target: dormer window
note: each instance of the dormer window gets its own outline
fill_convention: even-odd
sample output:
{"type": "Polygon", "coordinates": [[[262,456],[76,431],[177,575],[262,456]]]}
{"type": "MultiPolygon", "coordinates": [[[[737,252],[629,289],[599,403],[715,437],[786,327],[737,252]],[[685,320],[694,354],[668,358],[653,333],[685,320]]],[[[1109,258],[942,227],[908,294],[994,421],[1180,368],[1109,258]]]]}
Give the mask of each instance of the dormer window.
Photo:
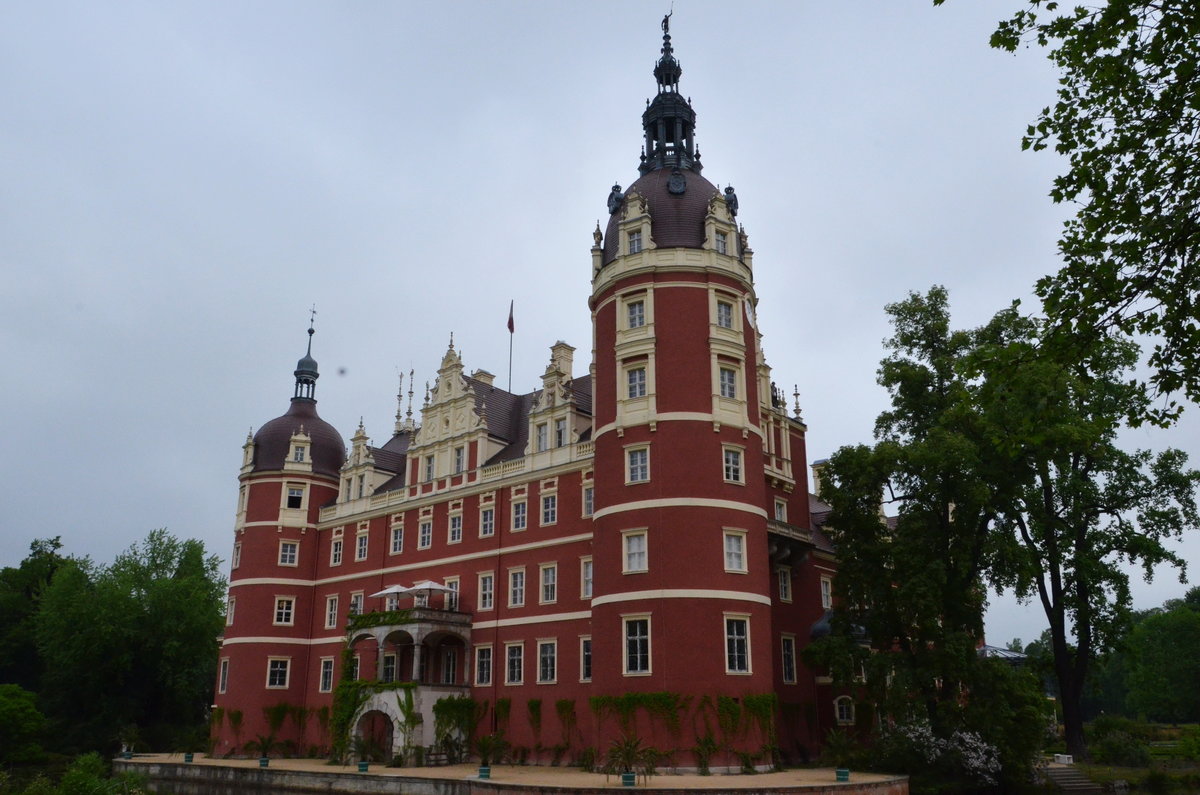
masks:
{"type": "Polygon", "coordinates": [[[454,473],[458,474],[463,472],[465,468],[465,448],[460,446],[454,449],[454,473]]]}
{"type": "Polygon", "coordinates": [[[429,481],[433,480],[434,474],[435,457],[432,455],[425,456],[424,480],[429,481]]]}
{"type": "Polygon", "coordinates": [[[544,452],[548,447],[548,427],[546,423],[541,423],[536,426],[535,435],[536,442],[535,447],[535,452],[544,452]]]}
{"type": "Polygon", "coordinates": [[[567,445],[567,422],[565,418],[556,419],[555,426],[555,447],[561,447],[567,445]]]}
{"type": "Polygon", "coordinates": [[[636,254],[642,252],[642,234],[640,230],[635,231],[628,232],[629,254],[636,254]]]}
{"type": "Polygon", "coordinates": [[[359,474],[357,484],[357,498],[362,498],[365,494],[365,474],[359,474]]]}
{"type": "Polygon", "coordinates": [[[306,459],[306,448],[302,445],[298,445],[294,447],[293,454],[293,461],[298,462],[304,462],[306,459]]]}
{"type": "Polygon", "coordinates": [[[715,232],[715,246],[717,253],[724,255],[728,253],[728,249],[727,234],[724,232],[715,232]]]}

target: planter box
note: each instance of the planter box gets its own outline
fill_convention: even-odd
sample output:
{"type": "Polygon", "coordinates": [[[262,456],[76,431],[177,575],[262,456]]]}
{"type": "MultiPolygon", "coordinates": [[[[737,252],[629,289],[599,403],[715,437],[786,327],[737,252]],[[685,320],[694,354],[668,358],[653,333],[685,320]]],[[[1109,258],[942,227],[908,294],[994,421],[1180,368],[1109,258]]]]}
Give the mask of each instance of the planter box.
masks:
{"type": "Polygon", "coordinates": [[[636,786],[636,773],[629,772],[621,774],[621,782],[623,787],[632,787],[636,786]]]}
{"type": "Polygon", "coordinates": [[[848,782],[850,778],[850,772],[848,768],[836,768],[836,782],[848,782]]]}
{"type": "Polygon", "coordinates": [[[269,758],[264,756],[259,758],[259,768],[267,768],[269,765],[269,758]]]}
{"type": "Polygon", "coordinates": [[[186,752],[184,755],[184,763],[188,764],[193,763],[194,757],[194,753],[190,752],[186,752]]]}
{"type": "Polygon", "coordinates": [[[357,765],[358,772],[363,773],[368,772],[369,766],[369,762],[365,761],[359,761],[357,765]]]}
{"type": "Polygon", "coordinates": [[[482,780],[486,780],[490,779],[490,766],[480,766],[478,770],[478,778],[482,780]]]}

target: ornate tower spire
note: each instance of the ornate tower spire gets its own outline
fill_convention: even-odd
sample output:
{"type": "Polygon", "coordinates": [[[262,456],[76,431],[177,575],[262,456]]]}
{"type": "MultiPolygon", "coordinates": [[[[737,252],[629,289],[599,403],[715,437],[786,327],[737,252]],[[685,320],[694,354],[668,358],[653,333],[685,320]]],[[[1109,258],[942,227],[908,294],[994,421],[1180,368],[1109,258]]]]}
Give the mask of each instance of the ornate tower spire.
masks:
{"type": "Polygon", "coordinates": [[[308,329],[308,345],[306,353],[298,362],[294,375],[296,379],[293,400],[308,400],[315,401],[315,382],[319,376],[317,362],[311,355],[312,337],[314,333],[315,307],[310,313],[310,325],[308,329]]]}
{"type": "Polygon", "coordinates": [[[684,98],[678,91],[682,68],[674,54],[669,28],[671,13],[662,19],[663,41],[661,55],[653,70],[657,84],[657,95],[649,104],[642,116],[645,135],[644,151],[639,168],[640,173],[645,174],[661,168],[686,169],[698,174],[702,169],[694,141],[695,113],[689,100],[684,98]]]}

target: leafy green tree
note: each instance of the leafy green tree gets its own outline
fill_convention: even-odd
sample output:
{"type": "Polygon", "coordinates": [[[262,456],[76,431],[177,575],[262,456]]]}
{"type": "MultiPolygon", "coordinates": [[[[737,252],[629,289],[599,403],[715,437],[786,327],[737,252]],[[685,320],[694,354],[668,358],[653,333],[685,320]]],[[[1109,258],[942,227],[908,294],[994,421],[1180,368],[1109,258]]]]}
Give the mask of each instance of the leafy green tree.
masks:
{"type": "MultiPolygon", "coordinates": [[[[1023,148],[1052,148],[1067,159],[1067,172],[1054,179],[1052,201],[1077,205],[1076,215],[1065,223],[1059,246],[1064,264],[1058,273],[1041,279],[1036,288],[1051,319],[1085,345],[1105,328],[1157,336],[1150,358],[1154,383],[1164,394],[1183,388],[1192,400],[1200,399],[1200,297],[1195,288],[1200,281],[1200,18],[1193,0],[1097,0],[1062,5],[1054,0],[1025,0],[1023,9],[1001,23],[990,41],[994,48],[1015,52],[1027,41],[1041,45],[1061,75],[1055,103],[1042,110],[1023,138],[1023,148]]],[[[1171,417],[1179,407],[1169,404],[1147,414],[1160,420],[1171,417]]]]}
{"type": "Polygon", "coordinates": [[[30,544],[30,553],[18,567],[6,567],[0,571],[0,681],[19,685],[28,690],[36,690],[39,686],[42,670],[41,659],[33,650],[36,644],[36,616],[43,592],[65,559],[58,552],[62,548],[61,539],[57,538],[36,540],[30,544]]]}
{"type": "Polygon", "coordinates": [[[43,754],[41,741],[46,722],[44,717],[37,708],[35,694],[16,685],[0,683],[0,765],[28,763],[37,761],[43,754]]]}
{"type": "Polygon", "coordinates": [[[84,560],[62,566],[46,591],[38,617],[38,649],[46,664],[42,700],[63,747],[76,750],[113,748],[118,727],[136,725],[145,741],[155,747],[177,747],[203,723],[212,694],[212,666],[222,622],[223,579],[218,574],[218,558],[206,555],[200,541],[179,541],[164,530],[155,530],[141,543],[120,554],[111,566],[101,567],[84,560]]]}
{"type": "Polygon", "coordinates": [[[1200,612],[1182,605],[1147,617],[1133,629],[1129,646],[1131,659],[1128,700],[1129,707],[1137,714],[1143,714],[1150,719],[1175,723],[1200,721],[1200,636],[1200,612]]]}
{"type": "Polygon", "coordinates": [[[1082,360],[1062,361],[1058,347],[1041,345],[1044,330],[1040,324],[1011,310],[1001,313],[981,331],[967,370],[980,377],[973,400],[986,428],[987,455],[998,460],[1005,485],[997,490],[1002,546],[988,577],[999,587],[1012,587],[1020,598],[1037,598],[1048,620],[1055,677],[1061,701],[1068,752],[1085,756],[1082,701],[1090,665],[1098,653],[1114,647],[1131,623],[1128,564],[1140,565],[1149,580],[1158,564],[1185,565],[1164,543],[1200,525],[1195,499],[1200,472],[1186,468],[1186,455],[1178,450],[1123,452],[1115,439],[1126,417],[1142,415],[1149,400],[1144,389],[1127,378],[1139,355],[1135,345],[1119,338],[1098,338],[1082,360]]]}

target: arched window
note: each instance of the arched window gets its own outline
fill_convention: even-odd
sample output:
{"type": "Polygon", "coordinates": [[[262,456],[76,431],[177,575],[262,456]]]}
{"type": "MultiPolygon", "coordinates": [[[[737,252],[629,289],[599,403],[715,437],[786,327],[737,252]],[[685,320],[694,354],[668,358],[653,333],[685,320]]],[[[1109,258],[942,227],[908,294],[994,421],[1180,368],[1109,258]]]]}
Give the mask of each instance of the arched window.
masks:
{"type": "Polygon", "coordinates": [[[842,696],[834,700],[836,720],[839,725],[853,725],[855,722],[855,708],[853,700],[850,696],[842,696]]]}

